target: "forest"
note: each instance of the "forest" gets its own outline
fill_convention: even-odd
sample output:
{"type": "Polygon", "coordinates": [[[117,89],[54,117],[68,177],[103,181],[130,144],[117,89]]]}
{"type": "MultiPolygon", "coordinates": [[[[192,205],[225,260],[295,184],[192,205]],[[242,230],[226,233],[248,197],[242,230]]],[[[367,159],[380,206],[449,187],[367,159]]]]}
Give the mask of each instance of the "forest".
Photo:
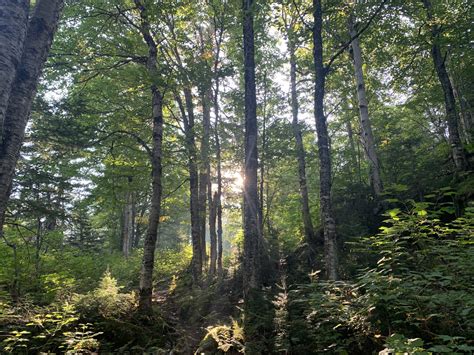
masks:
{"type": "Polygon", "coordinates": [[[473,1],[465,0],[0,0],[0,354],[405,354],[474,354],[474,70],[473,1]]]}

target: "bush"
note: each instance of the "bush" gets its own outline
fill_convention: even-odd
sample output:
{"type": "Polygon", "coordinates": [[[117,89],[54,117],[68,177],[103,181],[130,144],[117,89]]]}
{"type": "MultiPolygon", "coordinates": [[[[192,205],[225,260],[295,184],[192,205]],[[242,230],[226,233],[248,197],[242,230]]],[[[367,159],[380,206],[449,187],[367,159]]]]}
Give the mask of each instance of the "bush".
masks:
{"type": "Polygon", "coordinates": [[[3,332],[4,338],[1,344],[0,349],[7,352],[20,353],[62,352],[63,353],[84,353],[97,352],[100,346],[100,344],[97,338],[102,333],[94,332],[92,324],[84,324],[80,322],[79,316],[73,305],[66,303],[60,306],[53,306],[41,308],[26,304],[11,309],[7,313],[13,313],[17,315],[21,315],[20,321],[15,324],[6,325],[3,332]]]}
{"type": "Polygon", "coordinates": [[[437,336],[463,336],[474,339],[474,286],[471,282],[474,278],[474,223],[472,210],[468,210],[466,216],[444,224],[437,218],[439,214],[427,212],[422,206],[415,204],[413,209],[408,213],[402,213],[398,210],[389,211],[390,218],[387,224],[377,236],[365,239],[364,244],[369,251],[380,256],[376,266],[363,271],[358,280],[358,288],[362,294],[361,300],[365,305],[369,319],[372,323],[376,321],[382,334],[397,332],[410,336],[421,336],[425,341],[438,343],[437,336]]]}
{"type": "Polygon", "coordinates": [[[75,304],[80,313],[88,319],[92,319],[97,318],[97,316],[107,319],[108,318],[117,318],[130,317],[133,313],[137,305],[137,298],[135,292],[127,293],[120,293],[121,287],[117,285],[117,280],[113,278],[110,272],[107,270],[101,280],[98,288],[84,295],[76,295],[74,301],[75,304]]]}
{"type": "Polygon", "coordinates": [[[469,352],[474,350],[474,269],[474,208],[467,208],[465,216],[456,219],[446,218],[446,214],[453,211],[444,206],[442,210],[427,211],[428,204],[412,203],[409,211],[404,213],[397,209],[389,211],[387,219],[379,234],[365,238],[353,246],[356,251],[369,254],[369,258],[378,260],[375,264],[359,271],[359,276],[353,283],[343,282],[326,283],[314,282],[308,285],[298,285],[289,290],[287,304],[289,325],[286,330],[290,352],[298,353],[346,352],[353,353],[380,350],[385,338],[388,348],[398,352],[469,352]]]}

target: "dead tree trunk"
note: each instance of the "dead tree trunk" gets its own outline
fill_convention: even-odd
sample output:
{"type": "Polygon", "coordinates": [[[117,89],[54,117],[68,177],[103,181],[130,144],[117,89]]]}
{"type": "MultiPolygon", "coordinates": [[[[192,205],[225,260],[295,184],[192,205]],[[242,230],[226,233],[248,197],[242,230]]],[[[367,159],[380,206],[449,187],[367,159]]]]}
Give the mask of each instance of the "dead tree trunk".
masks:
{"type": "MultiPolygon", "coordinates": [[[[20,151],[24,138],[25,131],[37,85],[44,64],[47,58],[58,23],[64,0],[39,0],[36,5],[33,16],[29,22],[20,62],[17,67],[8,98],[8,105],[5,112],[0,150],[0,235],[2,234],[3,222],[16,165],[20,155],[20,151]]],[[[10,55],[15,59],[18,53],[14,50],[10,55]]],[[[21,34],[17,37],[21,39],[21,34]]],[[[24,15],[19,17],[23,19],[24,15]]]]}

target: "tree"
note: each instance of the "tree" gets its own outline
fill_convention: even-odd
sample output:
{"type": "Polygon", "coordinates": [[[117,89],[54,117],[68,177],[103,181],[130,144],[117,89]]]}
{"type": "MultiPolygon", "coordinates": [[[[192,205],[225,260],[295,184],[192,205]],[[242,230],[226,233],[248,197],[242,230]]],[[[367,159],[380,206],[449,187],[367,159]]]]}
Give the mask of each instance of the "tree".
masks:
{"type": "Polygon", "coordinates": [[[12,83],[15,78],[16,71],[21,58],[23,43],[27,30],[29,6],[29,1],[25,0],[19,1],[14,1],[2,0],[0,3],[0,12],[2,15],[0,19],[0,25],[2,29],[0,33],[0,82],[2,83],[0,86],[0,144],[3,139],[3,125],[8,101],[12,87],[12,83]]]}
{"type": "Polygon", "coordinates": [[[361,49],[354,20],[354,16],[350,13],[348,22],[349,34],[352,39],[351,46],[353,63],[359,110],[361,134],[361,138],[366,156],[370,166],[369,173],[371,186],[376,196],[380,196],[383,190],[383,186],[380,174],[380,166],[378,156],[376,150],[374,138],[372,130],[372,125],[369,117],[368,104],[365,82],[364,80],[362,56],[361,49]]]}
{"type": "Polygon", "coordinates": [[[291,107],[292,119],[292,127],[295,140],[298,168],[299,186],[301,198],[301,209],[306,240],[311,247],[315,247],[316,237],[311,217],[308,190],[306,171],[306,154],[303,142],[302,133],[298,117],[299,113],[299,108],[297,84],[297,69],[296,56],[297,42],[296,44],[297,35],[295,29],[296,18],[292,15],[288,20],[286,13],[283,13],[283,19],[285,22],[286,32],[290,62],[291,107]]]}
{"type": "Polygon", "coordinates": [[[257,111],[255,79],[254,39],[253,22],[254,4],[253,0],[243,0],[243,36],[244,58],[245,103],[245,133],[244,194],[244,252],[243,261],[244,283],[244,294],[248,293],[250,289],[257,289],[260,284],[260,258],[261,240],[258,216],[258,209],[259,203],[257,181],[258,161],[257,138],[258,133],[257,126],[257,111]]]}
{"type": "Polygon", "coordinates": [[[152,162],[152,191],[151,204],[148,223],[148,227],[144,243],[144,250],[140,282],[139,306],[142,312],[149,313],[152,308],[152,300],[154,259],[160,214],[162,194],[162,153],[163,131],[163,95],[158,86],[159,75],[157,59],[158,47],[151,33],[147,10],[140,0],[134,0],[137,7],[140,13],[141,23],[140,31],[148,47],[148,56],[146,66],[152,82],[150,88],[152,96],[153,144],[153,149],[151,158],[152,162]]]}
{"type": "MultiPolygon", "coordinates": [[[[8,103],[3,120],[3,126],[0,150],[0,234],[2,234],[2,227],[15,169],[19,156],[24,137],[25,131],[37,85],[44,64],[48,55],[58,23],[63,4],[63,0],[41,0],[36,3],[33,15],[27,26],[27,30],[21,57],[10,89],[1,89],[9,92],[8,103]]],[[[21,41],[23,28],[27,24],[17,24],[13,24],[11,39],[21,41]]],[[[18,54],[18,48],[11,48],[13,60],[18,54]]],[[[17,20],[27,21],[26,16],[19,16],[17,20]]],[[[20,14],[25,11],[24,6],[19,10],[20,14]]],[[[5,78],[5,84],[12,80],[5,78]]],[[[0,100],[0,110],[3,105],[0,100]]]]}
{"type": "Polygon", "coordinates": [[[135,201],[135,196],[134,192],[130,190],[130,186],[133,180],[134,179],[130,176],[127,177],[128,183],[128,188],[125,192],[125,204],[123,209],[122,230],[122,252],[125,257],[129,257],[133,244],[135,241],[135,216],[136,212],[135,201]]]}
{"type": "Polygon", "coordinates": [[[313,11],[314,23],[312,31],[313,37],[313,48],[314,68],[316,77],[315,81],[314,104],[314,113],[316,124],[318,143],[318,150],[320,166],[320,200],[321,218],[324,231],[325,261],[326,271],[328,279],[333,280],[337,279],[337,268],[338,264],[337,257],[336,225],[332,207],[331,194],[332,175],[331,170],[331,166],[330,145],[326,117],[324,113],[324,105],[325,85],[327,70],[323,63],[322,18],[322,9],[321,0],[313,0],[313,11]]]}
{"type": "Polygon", "coordinates": [[[435,23],[433,12],[433,7],[430,0],[422,0],[430,26],[432,46],[431,49],[431,54],[435,69],[444,94],[445,107],[449,136],[449,142],[451,146],[453,159],[457,170],[462,171],[467,170],[468,164],[459,132],[459,126],[460,122],[459,115],[457,111],[455,98],[452,84],[449,77],[445,62],[446,60],[446,56],[442,54],[439,42],[440,41],[441,29],[439,25],[435,23]]]}

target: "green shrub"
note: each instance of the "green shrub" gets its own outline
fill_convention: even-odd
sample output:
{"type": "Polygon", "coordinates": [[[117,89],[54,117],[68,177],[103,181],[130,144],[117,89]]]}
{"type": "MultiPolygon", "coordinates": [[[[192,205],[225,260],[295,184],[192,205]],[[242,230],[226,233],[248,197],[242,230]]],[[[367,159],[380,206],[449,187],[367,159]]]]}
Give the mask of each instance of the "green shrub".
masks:
{"type": "Polygon", "coordinates": [[[428,211],[429,204],[411,203],[407,213],[397,209],[389,211],[387,219],[379,234],[365,238],[353,246],[353,250],[369,254],[368,261],[376,257],[377,263],[361,270],[355,282],[315,282],[291,288],[288,294],[287,307],[289,325],[286,330],[290,351],[296,353],[329,353],[362,352],[369,353],[380,349],[385,338],[389,348],[397,352],[469,352],[474,350],[474,261],[474,209],[468,207],[464,216],[454,219],[450,214],[454,211],[445,205],[434,211],[428,211]]]}
{"type": "Polygon", "coordinates": [[[378,322],[381,333],[388,334],[395,331],[410,336],[420,336],[426,340],[436,342],[436,336],[442,335],[453,336],[461,335],[474,340],[474,286],[471,282],[474,278],[474,223],[472,210],[468,210],[466,216],[447,223],[440,222],[437,213],[430,213],[417,203],[409,213],[402,213],[398,210],[389,211],[390,218],[386,225],[378,235],[364,240],[365,247],[380,257],[375,267],[363,271],[358,280],[358,288],[361,293],[361,300],[365,305],[369,319],[373,322],[378,322]]]}
{"type": "Polygon", "coordinates": [[[116,279],[112,277],[110,272],[106,271],[100,282],[98,288],[84,295],[76,295],[74,299],[74,303],[81,314],[88,319],[97,319],[98,316],[106,319],[109,318],[115,318],[130,317],[133,313],[137,305],[137,298],[135,292],[127,293],[119,293],[122,287],[118,286],[116,279]]]}
{"type": "Polygon", "coordinates": [[[94,332],[91,324],[84,324],[80,323],[79,315],[72,304],[64,303],[62,306],[36,307],[26,304],[20,306],[12,309],[10,313],[21,315],[21,319],[15,324],[11,324],[4,327],[4,338],[0,346],[0,350],[8,352],[19,353],[60,352],[66,353],[97,352],[100,346],[100,344],[96,337],[103,333],[98,332],[94,332]]]}

